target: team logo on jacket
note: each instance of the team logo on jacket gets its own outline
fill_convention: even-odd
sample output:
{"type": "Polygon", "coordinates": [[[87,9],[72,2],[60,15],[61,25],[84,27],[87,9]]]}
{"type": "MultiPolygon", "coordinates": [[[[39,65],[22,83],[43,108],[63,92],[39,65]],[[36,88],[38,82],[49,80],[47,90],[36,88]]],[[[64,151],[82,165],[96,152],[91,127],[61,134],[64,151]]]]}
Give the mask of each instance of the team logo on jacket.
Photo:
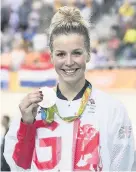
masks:
{"type": "Polygon", "coordinates": [[[87,106],[89,114],[90,113],[95,113],[96,103],[95,105],[95,100],[91,98],[88,100],[87,106]]]}
{"type": "Polygon", "coordinates": [[[99,141],[99,131],[98,131],[94,128],[95,127],[89,124],[87,124],[79,127],[76,144],[75,157],[74,170],[83,171],[100,171],[102,170],[102,166],[100,158],[99,141]]]}
{"type": "Polygon", "coordinates": [[[118,136],[120,140],[121,139],[130,138],[132,131],[132,127],[130,126],[121,126],[121,128],[120,128],[118,136]]]}

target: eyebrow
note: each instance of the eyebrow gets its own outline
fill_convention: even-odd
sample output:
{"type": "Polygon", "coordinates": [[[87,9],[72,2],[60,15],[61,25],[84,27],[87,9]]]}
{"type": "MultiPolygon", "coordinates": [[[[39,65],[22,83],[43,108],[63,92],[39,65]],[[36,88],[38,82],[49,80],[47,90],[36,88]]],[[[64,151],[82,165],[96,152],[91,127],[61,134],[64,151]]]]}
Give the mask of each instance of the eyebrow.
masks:
{"type": "MultiPolygon", "coordinates": [[[[77,51],[81,51],[83,50],[79,48],[77,49],[72,50],[72,52],[77,51]]],[[[63,50],[57,50],[54,52],[66,52],[63,50]]]]}
{"type": "Polygon", "coordinates": [[[63,50],[57,50],[54,52],[66,52],[63,50]]]}
{"type": "Polygon", "coordinates": [[[76,49],[72,50],[72,52],[77,51],[84,51],[81,49],[76,49]]]}

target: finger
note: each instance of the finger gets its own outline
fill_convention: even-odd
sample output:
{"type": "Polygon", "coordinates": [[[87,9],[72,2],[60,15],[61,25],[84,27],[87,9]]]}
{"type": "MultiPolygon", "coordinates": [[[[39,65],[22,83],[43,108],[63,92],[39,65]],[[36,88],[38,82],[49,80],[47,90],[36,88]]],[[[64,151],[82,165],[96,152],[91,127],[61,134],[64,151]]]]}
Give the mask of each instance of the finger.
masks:
{"type": "Polygon", "coordinates": [[[22,101],[22,103],[20,103],[19,107],[21,110],[24,109],[28,108],[32,103],[37,103],[39,100],[39,103],[42,99],[43,101],[43,95],[41,91],[36,91],[32,93],[29,93],[22,101]]]}
{"type": "Polygon", "coordinates": [[[30,105],[27,109],[28,112],[32,112],[32,113],[34,116],[35,117],[37,113],[37,110],[39,106],[37,103],[34,103],[30,105]]]}
{"type": "Polygon", "coordinates": [[[41,98],[42,100],[43,96],[43,95],[39,93],[35,94],[30,94],[28,97],[28,99],[39,98],[41,98]]]}
{"type": "Polygon", "coordinates": [[[38,103],[42,101],[43,99],[43,97],[39,97],[36,96],[32,97],[26,98],[21,102],[23,102],[20,106],[21,109],[27,109],[30,105],[34,103],[38,103]]]}
{"type": "Polygon", "coordinates": [[[36,91],[38,92],[34,92],[27,95],[29,97],[38,95],[36,96],[43,96],[43,95],[42,91],[36,91]]]}
{"type": "Polygon", "coordinates": [[[36,103],[34,103],[32,104],[26,109],[32,111],[33,109],[34,111],[38,109],[39,105],[36,103]]]}
{"type": "Polygon", "coordinates": [[[40,90],[36,90],[36,91],[29,93],[31,94],[35,94],[42,93],[42,91],[40,90]]]}

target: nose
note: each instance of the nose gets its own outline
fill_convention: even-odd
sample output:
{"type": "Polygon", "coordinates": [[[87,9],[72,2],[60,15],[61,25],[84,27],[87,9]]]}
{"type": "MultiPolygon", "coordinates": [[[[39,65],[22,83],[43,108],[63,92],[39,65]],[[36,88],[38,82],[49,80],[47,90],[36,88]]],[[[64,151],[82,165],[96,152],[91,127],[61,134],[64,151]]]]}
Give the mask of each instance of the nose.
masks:
{"type": "Polygon", "coordinates": [[[68,66],[72,66],[74,63],[74,61],[71,55],[67,55],[65,65],[68,66]]]}

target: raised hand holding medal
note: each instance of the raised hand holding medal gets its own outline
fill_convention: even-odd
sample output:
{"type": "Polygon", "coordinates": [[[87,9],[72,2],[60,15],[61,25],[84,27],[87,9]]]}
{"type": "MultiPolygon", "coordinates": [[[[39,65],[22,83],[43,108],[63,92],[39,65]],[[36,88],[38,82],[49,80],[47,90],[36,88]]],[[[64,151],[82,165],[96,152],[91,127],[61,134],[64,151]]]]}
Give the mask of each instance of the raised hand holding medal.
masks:
{"type": "Polygon", "coordinates": [[[19,105],[19,107],[22,117],[22,121],[28,124],[32,124],[33,123],[35,118],[37,114],[38,103],[42,101],[43,99],[43,95],[41,91],[34,91],[34,92],[27,94],[24,98],[19,105]]]}

